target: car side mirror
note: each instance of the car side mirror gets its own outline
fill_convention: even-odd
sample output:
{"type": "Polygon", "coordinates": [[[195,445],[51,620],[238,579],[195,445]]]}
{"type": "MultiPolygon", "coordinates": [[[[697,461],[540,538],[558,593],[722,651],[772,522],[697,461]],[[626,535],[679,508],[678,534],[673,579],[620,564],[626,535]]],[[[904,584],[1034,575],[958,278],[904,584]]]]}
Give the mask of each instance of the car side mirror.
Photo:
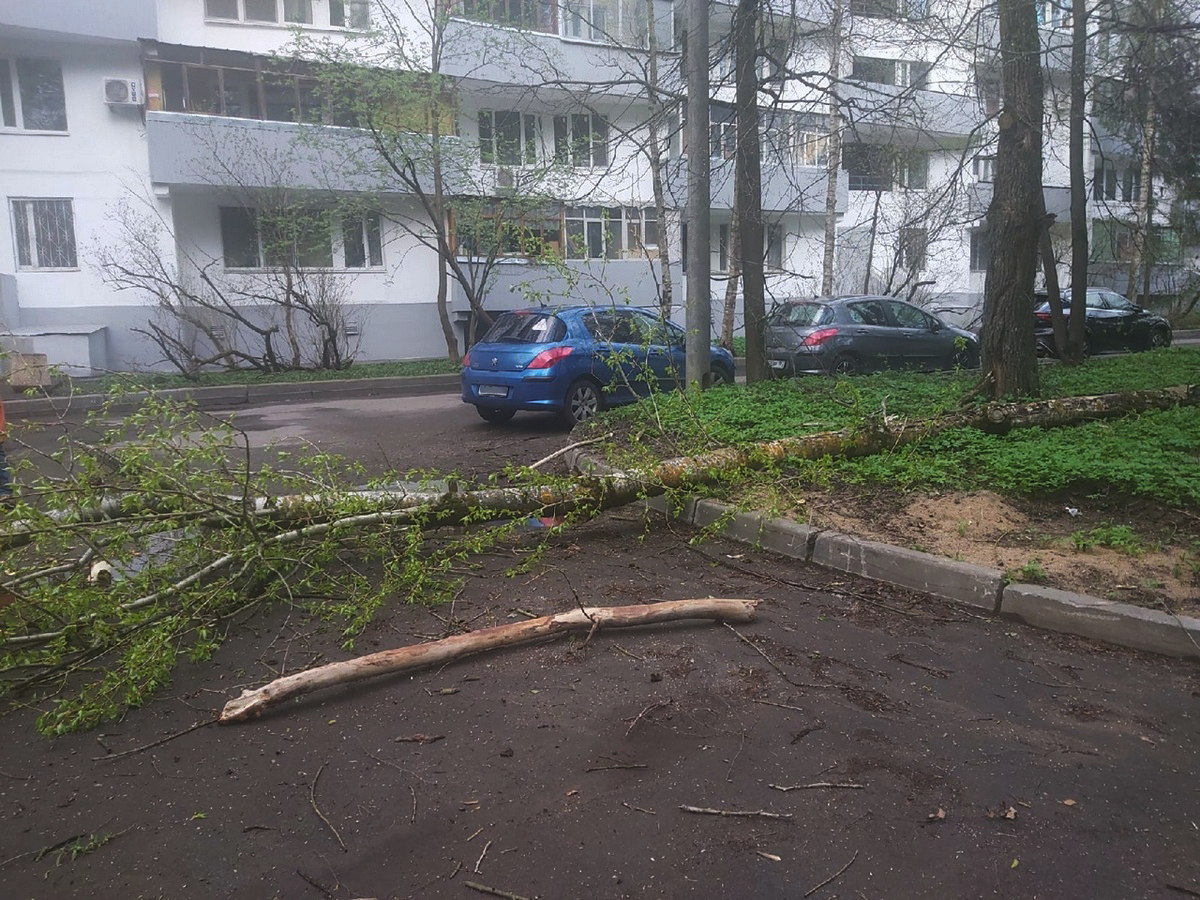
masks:
{"type": "Polygon", "coordinates": [[[937,333],[941,331],[943,327],[943,323],[936,318],[932,320],[931,330],[933,333],[937,333]]]}

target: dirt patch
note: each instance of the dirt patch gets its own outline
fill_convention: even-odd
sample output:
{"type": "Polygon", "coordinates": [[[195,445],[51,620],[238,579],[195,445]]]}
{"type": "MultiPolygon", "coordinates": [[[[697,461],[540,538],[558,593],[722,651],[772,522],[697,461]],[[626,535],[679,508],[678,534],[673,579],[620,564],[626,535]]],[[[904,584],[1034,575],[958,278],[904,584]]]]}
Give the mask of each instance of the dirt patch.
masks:
{"type": "Polygon", "coordinates": [[[1124,504],[1111,499],[1067,498],[1039,502],[1007,499],[989,491],[909,494],[857,488],[807,495],[786,514],[816,526],[1002,570],[1017,580],[1145,606],[1200,616],[1200,522],[1189,514],[1146,502],[1124,504]]]}

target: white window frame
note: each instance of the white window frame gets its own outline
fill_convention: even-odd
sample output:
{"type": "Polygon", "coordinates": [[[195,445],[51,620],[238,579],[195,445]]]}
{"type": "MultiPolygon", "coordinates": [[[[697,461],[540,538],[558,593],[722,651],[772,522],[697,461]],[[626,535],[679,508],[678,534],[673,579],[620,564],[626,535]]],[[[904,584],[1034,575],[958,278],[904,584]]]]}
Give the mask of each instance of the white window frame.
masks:
{"type": "Polygon", "coordinates": [[[268,0],[272,3],[274,16],[272,19],[252,18],[248,15],[248,5],[256,0],[232,0],[237,12],[233,17],[211,14],[209,6],[209,0],[205,0],[204,11],[204,20],[220,22],[239,22],[260,25],[314,25],[313,0],[268,0]],[[303,11],[301,18],[289,18],[289,5],[299,4],[303,11]]]}
{"type": "Polygon", "coordinates": [[[980,183],[991,183],[994,178],[994,172],[996,157],[990,154],[984,155],[981,154],[974,157],[972,161],[972,172],[976,181],[980,183]]]}
{"type": "Polygon", "coordinates": [[[9,199],[10,218],[14,239],[14,257],[18,271],[79,271],[73,199],[57,197],[49,198],[13,197],[9,199]],[[44,265],[41,258],[46,255],[44,244],[47,236],[38,234],[38,217],[33,214],[36,204],[60,204],[71,220],[65,225],[59,225],[65,232],[69,229],[71,262],[67,265],[44,265]],[[18,207],[25,207],[24,223],[19,221],[18,207]],[[23,254],[29,262],[22,262],[23,254]]]}
{"type": "Polygon", "coordinates": [[[509,169],[523,169],[535,166],[540,156],[541,134],[541,118],[534,114],[512,109],[482,109],[478,111],[477,122],[481,116],[489,116],[491,136],[485,141],[482,134],[479,135],[480,163],[485,166],[509,169]],[[515,163],[505,162],[500,159],[499,146],[496,141],[497,133],[496,123],[497,116],[515,115],[520,117],[520,145],[517,156],[519,161],[515,163]],[[490,161],[484,158],[484,147],[490,143],[490,161]]]}
{"type": "Polygon", "coordinates": [[[624,217],[621,207],[611,207],[581,206],[579,207],[565,207],[563,213],[563,226],[564,258],[578,260],[610,260],[620,258],[623,248],[624,217]],[[591,225],[599,225],[601,241],[601,255],[593,256],[590,252],[589,231],[591,225]],[[582,253],[579,247],[573,245],[571,231],[572,224],[582,224],[582,253]]]}
{"type": "Polygon", "coordinates": [[[353,31],[365,31],[371,28],[371,7],[370,0],[330,0],[329,6],[330,26],[336,28],[343,28],[353,31]],[[335,21],[335,8],[340,10],[341,23],[335,21]]]}
{"type": "Polygon", "coordinates": [[[328,217],[328,232],[330,265],[302,265],[296,261],[273,264],[266,260],[261,220],[261,210],[256,207],[221,207],[242,210],[248,215],[255,239],[254,251],[256,262],[251,266],[229,266],[225,229],[219,225],[224,271],[237,273],[269,272],[290,266],[300,271],[322,272],[345,271],[358,273],[385,269],[382,213],[374,210],[340,215],[336,209],[313,206],[296,209],[295,215],[323,215],[328,217]],[[345,238],[347,220],[357,220],[361,223],[361,234],[364,265],[351,267],[347,262],[345,238]],[[379,236],[379,248],[372,247],[370,231],[373,226],[379,236]]]}
{"type": "Polygon", "coordinates": [[[576,168],[590,169],[607,167],[609,160],[609,148],[608,143],[609,123],[607,118],[599,114],[583,111],[561,115],[555,115],[553,120],[554,136],[554,159],[558,163],[576,168]],[[584,117],[588,119],[588,131],[585,150],[583,138],[577,139],[575,127],[577,117],[584,117]],[[560,121],[564,131],[560,142],[560,121]]]}
{"type": "Polygon", "coordinates": [[[69,127],[66,105],[65,84],[62,73],[62,65],[60,60],[43,57],[28,57],[27,56],[0,56],[0,66],[6,70],[8,79],[6,95],[0,96],[0,131],[10,131],[43,134],[67,134],[69,127]],[[63,101],[62,116],[65,126],[61,129],[29,128],[25,123],[25,110],[22,102],[19,67],[21,61],[53,62],[58,66],[60,83],[63,88],[63,101]],[[11,114],[12,124],[5,121],[11,114]]]}

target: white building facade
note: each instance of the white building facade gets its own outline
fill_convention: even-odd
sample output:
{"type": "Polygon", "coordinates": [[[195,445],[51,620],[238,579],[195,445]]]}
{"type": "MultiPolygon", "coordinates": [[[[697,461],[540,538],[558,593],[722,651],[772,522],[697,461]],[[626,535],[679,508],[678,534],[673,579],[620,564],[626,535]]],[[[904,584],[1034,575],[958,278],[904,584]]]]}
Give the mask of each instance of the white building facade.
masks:
{"type": "MultiPolygon", "coordinates": [[[[0,221],[0,347],[38,354],[77,373],[172,367],[147,333],[156,314],[156,296],[105,274],[102,266],[135,251],[161,259],[183,283],[271,291],[272,253],[264,236],[266,208],[286,201],[308,238],[289,261],[337,286],[348,353],[361,361],[443,357],[448,349],[437,307],[440,256],[423,198],[381,169],[375,145],[321,85],[318,46],[356,48],[365,64],[439,72],[452,86],[442,137],[457,163],[446,176],[448,196],[503,199],[530,188],[542,198],[536,217],[525,207],[519,234],[490,267],[480,306],[490,312],[548,301],[658,304],[666,264],[679,307],[687,277],[682,261],[686,186],[681,67],[682,4],[620,0],[517,2],[457,0],[444,29],[431,28],[431,8],[390,0],[51,0],[0,8],[0,191],[7,207],[0,221]],[[659,212],[649,139],[652,122],[666,152],[659,212]],[[650,47],[655,47],[660,102],[650,100],[650,47]],[[376,55],[380,29],[391,35],[388,61],[376,55]],[[280,63],[306,41],[307,64],[280,63]]],[[[763,76],[779,90],[762,96],[764,254],[769,300],[821,293],[826,224],[836,225],[834,291],[895,293],[929,302],[977,303],[982,296],[992,127],[999,98],[968,2],[940,11],[923,0],[848,0],[841,29],[830,32],[827,5],[770,20],[776,63],[764,63],[763,76]],[[830,129],[837,129],[841,151],[831,165],[830,129]]],[[[734,128],[728,7],[714,6],[709,153],[713,163],[711,256],[714,319],[720,320],[732,262],[734,128]]],[[[1066,227],[1064,133],[1051,128],[1046,165],[1048,207],[1066,227]]],[[[475,312],[463,284],[451,277],[446,309],[458,348],[464,351],[475,312]]],[[[1100,166],[1096,203],[1132,203],[1132,177],[1100,166]]],[[[483,251],[451,223],[449,233],[460,271],[483,251]]]]}

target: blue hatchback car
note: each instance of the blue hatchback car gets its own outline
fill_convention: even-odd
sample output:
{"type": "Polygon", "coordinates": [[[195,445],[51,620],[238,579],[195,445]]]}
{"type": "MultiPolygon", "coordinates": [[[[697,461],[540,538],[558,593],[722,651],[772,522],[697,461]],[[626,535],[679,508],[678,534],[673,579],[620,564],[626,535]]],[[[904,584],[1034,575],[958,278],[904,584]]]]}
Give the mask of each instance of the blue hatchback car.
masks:
{"type": "MultiPolygon", "coordinates": [[[[544,411],[556,414],[567,426],[582,422],[604,408],[636,401],[654,391],[672,390],[684,382],[685,334],[681,328],[659,317],[655,311],[631,307],[574,306],[517,310],[502,313],[464,358],[461,376],[463,401],[474,405],[482,418],[493,423],[507,422],[518,411],[544,411]]],[[[712,383],[733,383],[734,377],[733,355],[719,346],[711,347],[712,383]]]]}

